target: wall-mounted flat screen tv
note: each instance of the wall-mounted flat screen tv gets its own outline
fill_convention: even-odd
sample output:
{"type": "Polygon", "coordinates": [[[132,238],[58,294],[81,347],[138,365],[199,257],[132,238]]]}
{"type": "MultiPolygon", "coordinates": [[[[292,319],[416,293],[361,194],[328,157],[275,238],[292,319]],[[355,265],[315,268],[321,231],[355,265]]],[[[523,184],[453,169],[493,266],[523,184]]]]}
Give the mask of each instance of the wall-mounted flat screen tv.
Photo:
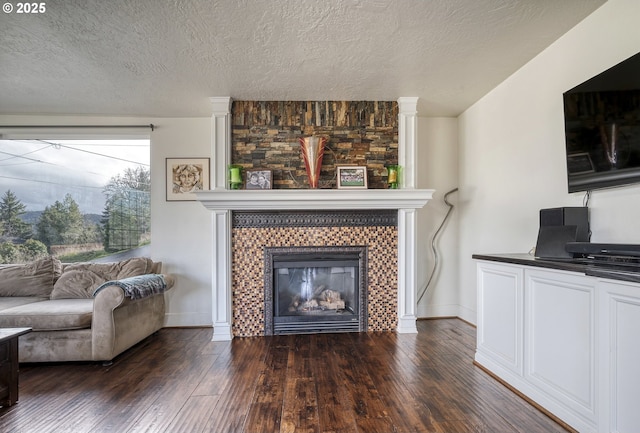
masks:
{"type": "Polygon", "coordinates": [[[640,52],[624,61],[566,92],[563,94],[564,106],[568,191],[573,192],[640,183],[640,52]]]}

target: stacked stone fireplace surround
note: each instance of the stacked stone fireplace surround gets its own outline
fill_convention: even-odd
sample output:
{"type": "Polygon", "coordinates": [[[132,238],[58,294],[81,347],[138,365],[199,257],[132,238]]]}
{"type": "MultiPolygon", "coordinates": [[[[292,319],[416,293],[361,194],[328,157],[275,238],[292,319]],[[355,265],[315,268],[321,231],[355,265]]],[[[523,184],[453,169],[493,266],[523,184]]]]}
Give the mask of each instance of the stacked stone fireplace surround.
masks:
{"type": "Polygon", "coordinates": [[[272,184],[274,189],[306,189],[308,185],[304,162],[301,157],[298,139],[304,136],[321,136],[327,139],[320,175],[320,188],[336,188],[336,165],[358,165],[367,167],[369,189],[383,189],[387,187],[386,164],[398,164],[398,103],[391,101],[315,101],[311,102],[299,101],[280,102],[268,101],[234,101],[232,107],[232,142],[231,157],[233,163],[242,165],[244,169],[272,169],[272,184]]]}

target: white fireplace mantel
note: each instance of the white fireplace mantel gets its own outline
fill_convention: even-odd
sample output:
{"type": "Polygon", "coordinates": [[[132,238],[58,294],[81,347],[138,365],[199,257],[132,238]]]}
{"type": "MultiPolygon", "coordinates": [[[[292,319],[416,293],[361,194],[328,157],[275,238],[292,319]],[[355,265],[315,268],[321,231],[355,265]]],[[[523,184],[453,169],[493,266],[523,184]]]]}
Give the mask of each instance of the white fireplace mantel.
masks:
{"type": "Polygon", "coordinates": [[[416,189],[417,167],[417,97],[403,97],[398,99],[398,162],[403,168],[400,184],[405,188],[393,190],[243,190],[229,190],[227,183],[227,166],[231,161],[231,97],[212,97],[212,149],[213,161],[211,177],[212,190],[196,193],[197,199],[208,209],[212,211],[212,252],[213,266],[212,271],[213,341],[232,340],[231,223],[231,211],[270,210],[325,210],[398,209],[398,316],[397,333],[417,333],[416,319],[417,299],[417,233],[416,211],[424,206],[432,197],[434,190],[416,189]]]}
{"type": "Polygon", "coordinates": [[[259,190],[217,190],[196,192],[197,199],[209,210],[242,210],[246,211],[255,210],[339,210],[366,209],[418,209],[424,207],[428,201],[432,198],[433,190],[416,189],[380,190],[271,190],[267,191],[259,190]]]}

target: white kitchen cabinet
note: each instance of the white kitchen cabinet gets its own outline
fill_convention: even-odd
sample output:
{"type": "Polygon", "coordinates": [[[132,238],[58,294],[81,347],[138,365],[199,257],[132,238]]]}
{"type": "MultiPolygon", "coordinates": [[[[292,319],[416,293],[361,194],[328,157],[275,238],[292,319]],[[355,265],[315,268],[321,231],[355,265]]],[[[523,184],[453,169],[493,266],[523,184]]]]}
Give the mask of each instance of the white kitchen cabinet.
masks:
{"type": "Polygon", "coordinates": [[[551,264],[547,269],[542,261],[516,259],[511,255],[489,260],[477,259],[478,309],[476,362],[513,387],[563,422],[581,432],[612,432],[631,433],[640,431],[640,290],[640,283],[586,275],[568,264],[570,270],[556,269],[562,265],[551,264]]]}
{"type": "Polygon", "coordinates": [[[569,424],[583,430],[594,431],[597,424],[596,415],[597,400],[596,389],[596,352],[597,348],[595,294],[596,279],[578,273],[553,270],[526,268],[525,273],[525,346],[524,350],[525,362],[524,380],[531,384],[539,393],[534,400],[560,413],[569,424]]]}
{"type": "Polygon", "coordinates": [[[521,266],[483,262],[477,266],[478,286],[478,312],[477,345],[478,356],[482,358],[486,357],[494,362],[499,363],[502,367],[519,375],[523,374],[522,354],[523,312],[523,279],[524,273],[521,266]]]}
{"type": "Polygon", "coordinates": [[[601,342],[600,361],[602,373],[600,379],[600,406],[602,415],[599,427],[600,431],[631,433],[640,431],[640,284],[607,280],[601,280],[599,285],[600,317],[600,338],[601,342]]]}

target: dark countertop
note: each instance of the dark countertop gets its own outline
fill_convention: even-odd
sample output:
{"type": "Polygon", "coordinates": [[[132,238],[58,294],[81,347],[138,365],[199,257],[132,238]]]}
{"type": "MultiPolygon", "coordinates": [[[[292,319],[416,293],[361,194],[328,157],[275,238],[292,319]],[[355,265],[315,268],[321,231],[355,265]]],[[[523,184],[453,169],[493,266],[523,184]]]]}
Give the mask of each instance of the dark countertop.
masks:
{"type": "Polygon", "coordinates": [[[640,264],[636,261],[629,262],[629,261],[598,260],[591,258],[561,259],[541,259],[525,253],[518,254],[473,254],[472,259],[490,261],[559,270],[577,272],[590,276],[630,282],[640,283],[640,264]]]}

